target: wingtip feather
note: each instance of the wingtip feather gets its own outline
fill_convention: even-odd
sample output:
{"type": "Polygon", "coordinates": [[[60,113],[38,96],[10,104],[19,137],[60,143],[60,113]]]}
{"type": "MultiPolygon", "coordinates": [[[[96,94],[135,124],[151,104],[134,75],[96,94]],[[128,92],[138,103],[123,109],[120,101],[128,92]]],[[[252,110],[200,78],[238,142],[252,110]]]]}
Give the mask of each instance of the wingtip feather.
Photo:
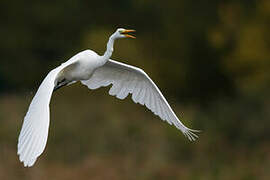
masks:
{"type": "Polygon", "coordinates": [[[195,133],[200,133],[201,131],[202,130],[197,130],[186,128],[184,132],[182,133],[191,141],[195,141],[200,137],[195,133]]]}

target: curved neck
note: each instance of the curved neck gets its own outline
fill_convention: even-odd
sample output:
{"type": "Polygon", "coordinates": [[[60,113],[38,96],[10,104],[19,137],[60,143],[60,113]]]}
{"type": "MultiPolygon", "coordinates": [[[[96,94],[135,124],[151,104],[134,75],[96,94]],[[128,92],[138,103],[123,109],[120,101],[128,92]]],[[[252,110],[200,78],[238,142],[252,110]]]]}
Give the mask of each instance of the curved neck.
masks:
{"type": "Polygon", "coordinates": [[[107,48],[103,56],[101,56],[102,60],[102,65],[103,65],[108,61],[112,54],[114,49],[113,48],[114,43],[115,39],[113,35],[109,38],[109,40],[107,44],[107,48]]]}

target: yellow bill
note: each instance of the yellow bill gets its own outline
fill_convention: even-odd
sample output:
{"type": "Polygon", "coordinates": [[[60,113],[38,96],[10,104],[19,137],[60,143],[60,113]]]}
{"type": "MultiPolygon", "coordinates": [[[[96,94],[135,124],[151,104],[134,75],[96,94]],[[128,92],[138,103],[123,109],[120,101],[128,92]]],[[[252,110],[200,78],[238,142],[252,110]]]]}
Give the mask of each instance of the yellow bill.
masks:
{"type": "Polygon", "coordinates": [[[128,34],[129,33],[135,32],[135,30],[127,29],[123,31],[120,33],[126,36],[126,37],[135,39],[136,37],[132,35],[128,34]]]}

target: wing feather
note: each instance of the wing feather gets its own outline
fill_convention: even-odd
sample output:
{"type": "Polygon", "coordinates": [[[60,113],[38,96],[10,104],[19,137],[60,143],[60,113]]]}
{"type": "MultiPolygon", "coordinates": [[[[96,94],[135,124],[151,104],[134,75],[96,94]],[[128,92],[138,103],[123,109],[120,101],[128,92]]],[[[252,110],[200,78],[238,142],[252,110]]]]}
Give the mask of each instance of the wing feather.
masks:
{"type": "Polygon", "coordinates": [[[146,106],[149,109],[156,115],[158,115],[161,119],[167,121],[170,125],[174,124],[177,128],[181,130],[182,132],[189,140],[194,141],[198,137],[195,133],[200,131],[187,128],[177,117],[164,97],[157,86],[155,84],[144,71],[136,67],[132,66],[112,60],[109,60],[105,65],[97,69],[94,73],[92,77],[88,80],[80,81],[91,89],[95,89],[113,84],[109,91],[109,94],[115,96],[120,99],[123,99],[127,97],[130,92],[132,94],[131,98],[135,103],[139,103],[146,106]]]}
{"type": "Polygon", "coordinates": [[[49,123],[49,118],[50,114],[49,109],[49,105],[52,93],[55,86],[55,81],[59,73],[67,67],[71,65],[76,63],[76,59],[70,59],[70,60],[51,71],[48,74],[41,84],[30,105],[25,117],[19,137],[17,149],[18,148],[17,155],[18,153],[20,161],[24,163],[24,166],[29,167],[33,165],[38,157],[39,157],[44,150],[46,145],[48,135],[49,123]]]}

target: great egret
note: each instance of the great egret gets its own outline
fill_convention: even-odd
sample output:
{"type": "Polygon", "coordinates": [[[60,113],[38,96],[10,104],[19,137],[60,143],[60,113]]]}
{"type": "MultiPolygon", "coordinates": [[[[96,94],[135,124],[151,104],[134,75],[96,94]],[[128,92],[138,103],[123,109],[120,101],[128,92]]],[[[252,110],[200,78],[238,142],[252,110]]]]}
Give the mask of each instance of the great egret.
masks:
{"type": "Polygon", "coordinates": [[[187,128],[177,117],[156,85],[143,70],[136,67],[115,61],[110,59],[113,51],[113,45],[115,40],[121,38],[136,38],[129,34],[130,32],[134,32],[134,30],[127,30],[119,27],[110,37],[107,46],[106,52],[101,56],[91,50],[86,50],[77,54],[67,61],[51,71],[48,74],[41,84],[30,105],[27,113],[24,119],[18,142],[18,153],[20,161],[24,163],[24,166],[28,167],[32,166],[44,150],[47,141],[49,125],[49,105],[52,93],[57,89],[63,86],[79,81],[90,89],[95,89],[112,84],[109,94],[115,96],[120,99],[124,99],[130,92],[132,95],[132,100],[136,103],[144,105],[163,120],[175,125],[190,141],[194,141],[198,136],[194,133],[199,131],[187,128]]]}

